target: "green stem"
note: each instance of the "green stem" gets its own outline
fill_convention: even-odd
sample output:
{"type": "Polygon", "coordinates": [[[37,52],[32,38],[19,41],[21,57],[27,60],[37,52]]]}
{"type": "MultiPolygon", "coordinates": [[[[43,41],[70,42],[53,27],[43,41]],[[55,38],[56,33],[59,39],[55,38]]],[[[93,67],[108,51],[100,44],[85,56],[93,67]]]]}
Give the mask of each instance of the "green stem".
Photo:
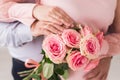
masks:
{"type": "Polygon", "coordinates": [[[30,80],[32,75],[35,73],[35,69],[32,73],[29,74],[31,75],[29,75],[22,80],[30,80]]]}
{"type": "Polygon", "coordinates": [[[34,74],[35,74],[36,71],[40,66],[38,68],[34,70],[33,68],[33,72],[28,75],[28,76],[23,79],[24,80],[29,80],[33,77],[30,77],[34,74]]]}
{"type": "Polygon", "coordinates": [[[17,73],[21,75],[22,74],[31,73],[34,69],[31,70],[19,72],[17,73]]]}

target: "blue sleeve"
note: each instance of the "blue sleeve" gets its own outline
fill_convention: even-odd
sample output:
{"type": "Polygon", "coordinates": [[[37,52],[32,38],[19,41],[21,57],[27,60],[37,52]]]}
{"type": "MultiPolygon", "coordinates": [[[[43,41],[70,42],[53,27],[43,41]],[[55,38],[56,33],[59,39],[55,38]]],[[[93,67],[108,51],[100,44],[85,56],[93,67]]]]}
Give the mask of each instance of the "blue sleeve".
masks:
{"type": "Polygon", "coordinates": [[[8,46],[6,47],[12,46],[17,47],[23,45],[25,43],[32,41],[33,38],[30,30],[30,27],[27,26],[19,22],[15,22],[9,23],[0,22],[0,46],[8,46]]]}

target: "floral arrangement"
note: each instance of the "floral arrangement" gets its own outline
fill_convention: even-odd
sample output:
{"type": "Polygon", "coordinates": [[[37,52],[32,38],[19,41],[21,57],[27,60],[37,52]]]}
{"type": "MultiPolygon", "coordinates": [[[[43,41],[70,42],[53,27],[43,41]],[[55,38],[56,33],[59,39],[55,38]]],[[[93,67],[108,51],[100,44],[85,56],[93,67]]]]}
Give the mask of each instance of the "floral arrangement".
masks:
{"type": "MultiPolygon", "coordinates": [[[[103,36],[103,32],[98,31],[95,33],[87,26],[82,26],[80,25],[76,28],[68,29],[64,30],[62,34],[61,35],[55,34],[50,35],[45,38],[42,45],[43,50],[42,51],[43,56],[44,54],[42,61],[39,63],[36,62],[32,60],[29,61],[37,65],[32,67],[36,67],[31,70],[20,72],[19,71],[20,76],[24,76],[28,75],[22,80],[29,80],[32,78],[35,80],[60,80],[60,77],[64,78],[64,80],[66,80],[69,74],[69,69],[73,70],[74,71],[80,70],[82,68],[88,70],[89,70],[95,67],[94,65],[89,67],[90,68],[86,67],[89,62],[92,61],[97,65],[99,62],[99,57],[102,53],[103,48],[102,48],[104,41],[105,41],[103,36]]],[[[27,62],[26,67],[27,65],[30,62],[27,62]]]]}

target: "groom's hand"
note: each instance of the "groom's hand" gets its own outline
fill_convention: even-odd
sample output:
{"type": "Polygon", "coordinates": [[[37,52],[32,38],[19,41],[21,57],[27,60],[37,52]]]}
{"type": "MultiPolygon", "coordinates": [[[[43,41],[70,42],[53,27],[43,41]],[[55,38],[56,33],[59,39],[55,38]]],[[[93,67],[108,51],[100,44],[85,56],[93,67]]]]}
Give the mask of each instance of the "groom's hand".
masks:
{"type": "Polygon", "coordinates": [[[96,67],[84,75],[84,79],[87,80],[106,80],[107,78],[107,77],[109,70],[111,61],[111,57],[106,57],[108,58],[104,58],[100,60],[100,62],[97,67],[96,67]]]}
{"type": "Polygon", "coordinates": [[[33,36],[36,37],[43,35],[48,36],[46,35],[55,34],[61,34],[64,29],[66,29],[66,28],[65,24],[64,27],[62,24],[62,26],[57,24],[44,21],[37,21],[32,25],[31,30],[33,36]]]}
{"type": "Polygon", "coordinates": [[[74,22],[69,15],[68,15],[61,9],[60,8],[51,6],[37,5],[33,10],[33,16],[38,20],[42,21],[46,21],[54,23],[60,25],[65,25],[68,29],[69,26],[73,26],[73,22],[74,22]]]}

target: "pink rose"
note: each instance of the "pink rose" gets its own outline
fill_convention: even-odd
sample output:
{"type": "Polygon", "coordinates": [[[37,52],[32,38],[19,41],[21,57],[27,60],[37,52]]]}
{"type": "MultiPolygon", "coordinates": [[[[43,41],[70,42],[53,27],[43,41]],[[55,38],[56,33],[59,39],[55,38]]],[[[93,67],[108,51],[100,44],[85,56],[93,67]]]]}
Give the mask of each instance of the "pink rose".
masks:
{"type": "Polygon", "coordinates": [[[99,56],[101,51],[100,50],[100,44],[98,39],[96,38],[98,37],[93,36],[95,35],[89,34],[85,36],[81,39],[80,44],[80,48],[81,54],[89,58],[90,59],[94,59],[99,57],[97,56],[99,56]]]}
{"type": "Polygon", "coordinates": [[[63,60],[66,55],[66,47],[62,40],[60,36],[52,34],[52,35],[47,36],[44,40],[43,43],[42,48],[43,46],[43,49],[48,57],[50,58],[50,60],[57,64],[62,63],[63,60]]]}
{"type": "Polygon", "coordinates": [[[101,47],[102,47],[103,39],[104,39],[103,32],[98,32],[96,35],[96,36],[99,41],[101,47]]]}
{"type": "Polygon", "coordinates": [[[85,36],[92,33],[92,28],[91,28],[86,25],[82,28],[81,27],[81,32],[82,36],[85,36]]]}
{"type": "Polygon", "coordinates": [[[81,34],[76,31],[76,30],[71,29],[68,29],[64,30],[62,34],[62,38],[64,42],[68,47],[72,47],[77,48],[79,47],[79,45],[81,34]]]}
{"type": "Polygon", "coordinates": [[[69,54],[68,55],[66,59],[69,66],[73,71],[79,70],[80,69],[87,63],[88,59],[84,56],[83,57],[79,51],[73,51],[69,54]]]}
{"type": "Polygon", "coordinates": [[[84,36],[88,35],[89,34],[96,34],[96,32],[99,36],[100,38],[100,34],[102,38],[102,35],[98,28],[94,26],[88,27],[90,26],[85,25],[85,26],[81,28],[81,35],[84,36]],[[99,34],[97,33],[100,32],[99,34]]]}

